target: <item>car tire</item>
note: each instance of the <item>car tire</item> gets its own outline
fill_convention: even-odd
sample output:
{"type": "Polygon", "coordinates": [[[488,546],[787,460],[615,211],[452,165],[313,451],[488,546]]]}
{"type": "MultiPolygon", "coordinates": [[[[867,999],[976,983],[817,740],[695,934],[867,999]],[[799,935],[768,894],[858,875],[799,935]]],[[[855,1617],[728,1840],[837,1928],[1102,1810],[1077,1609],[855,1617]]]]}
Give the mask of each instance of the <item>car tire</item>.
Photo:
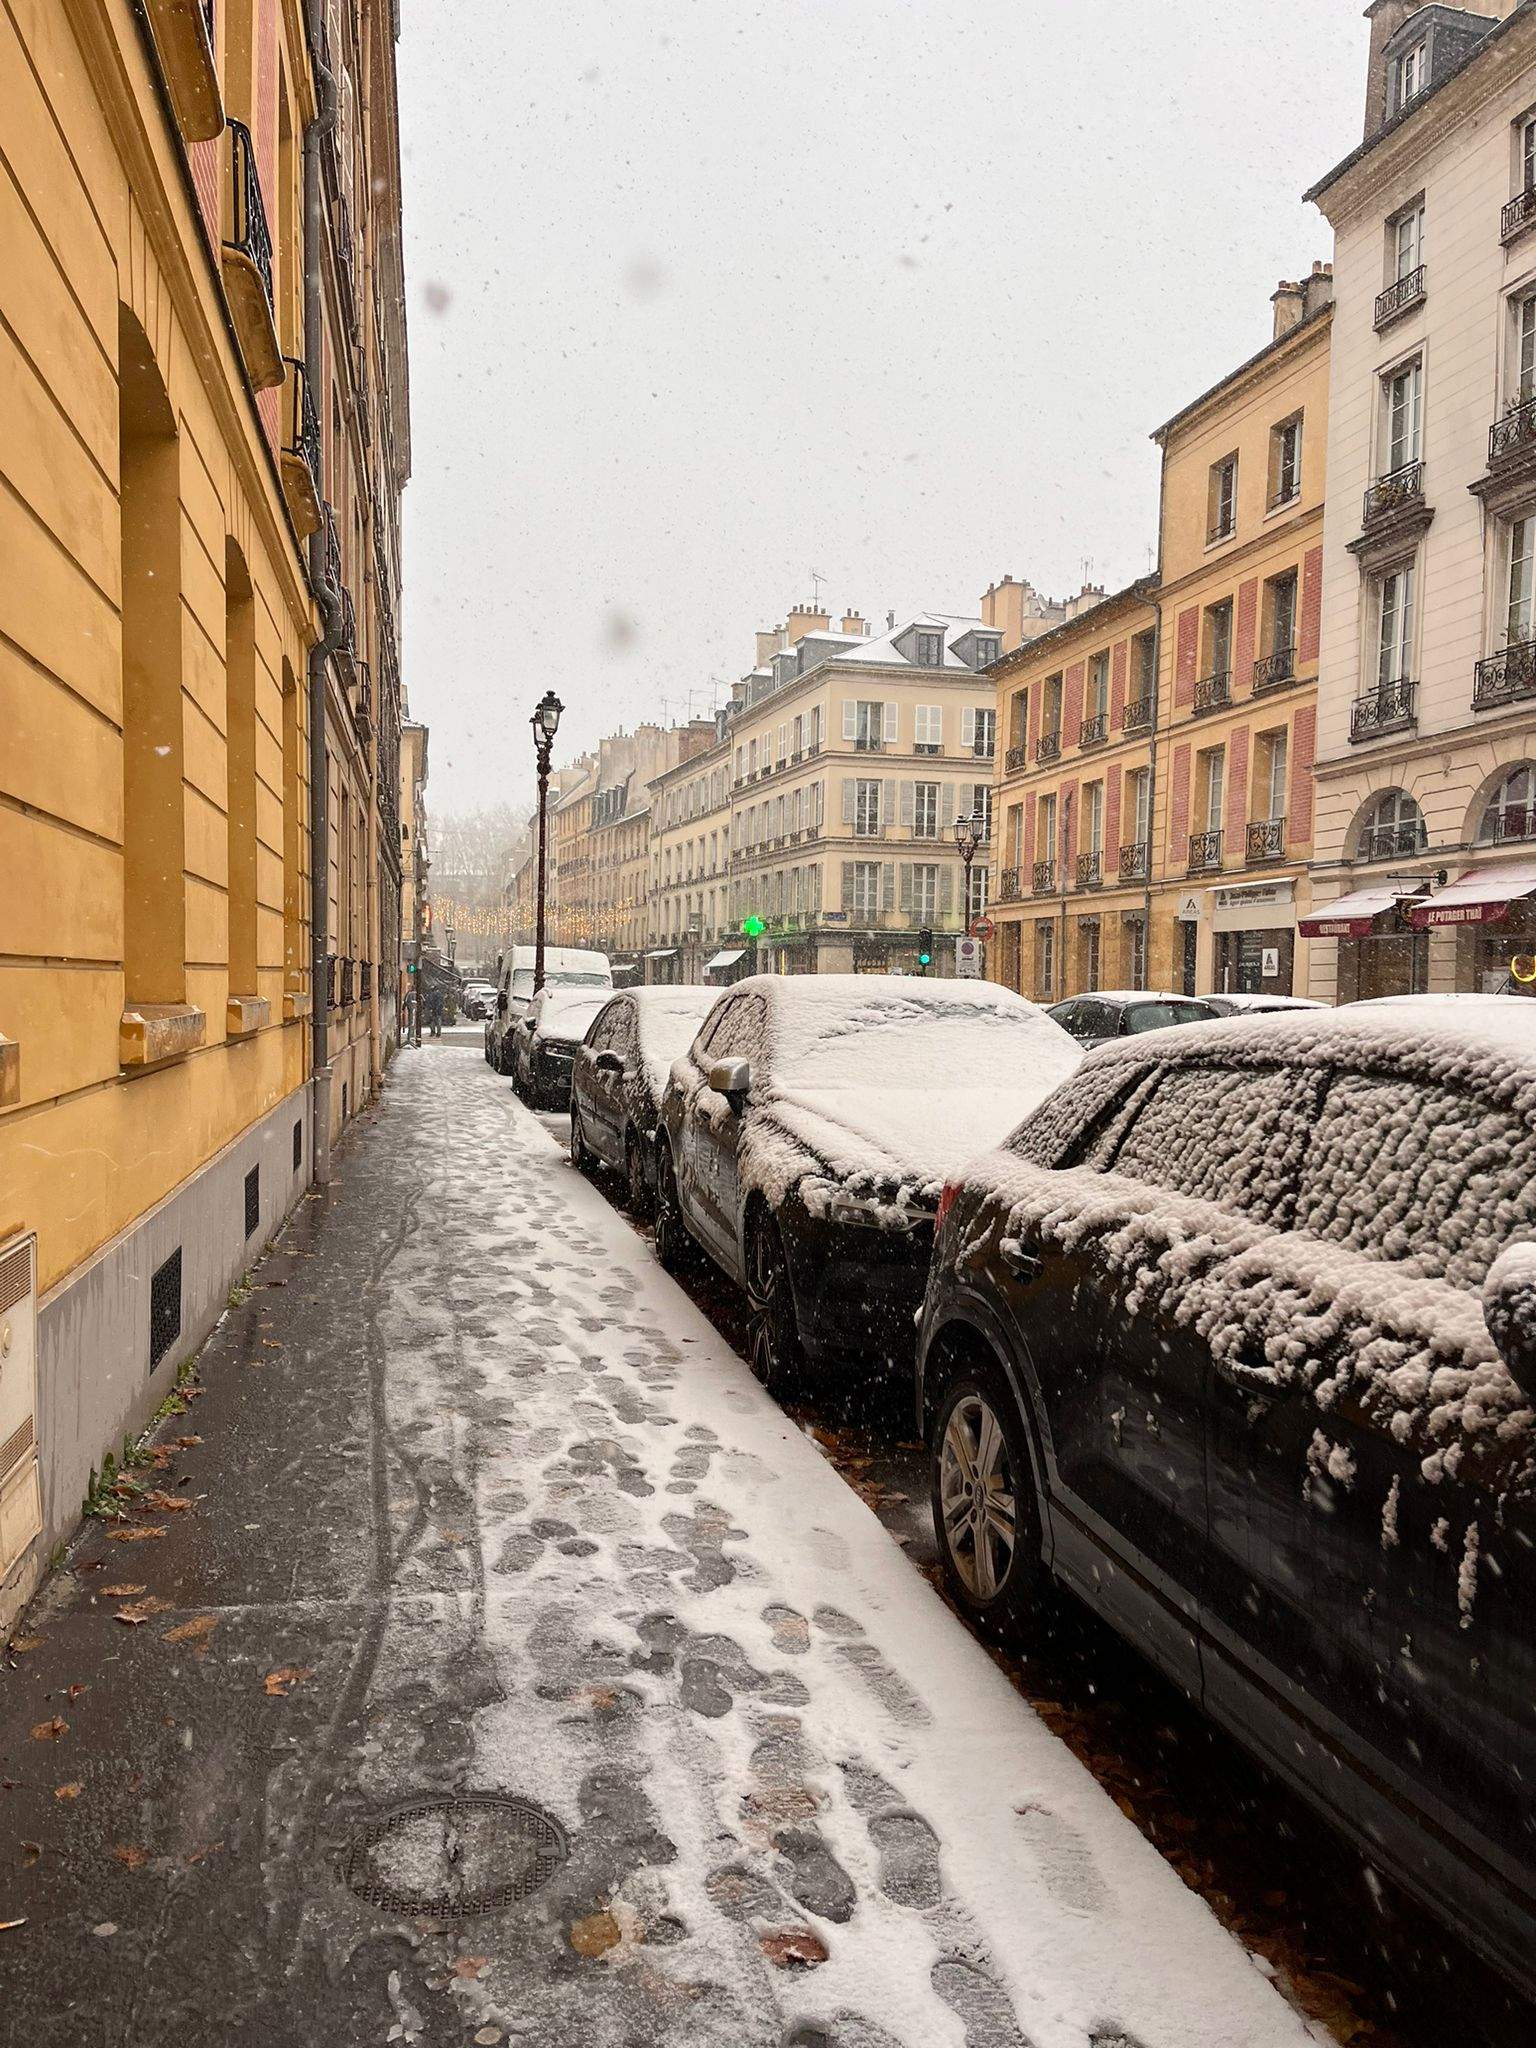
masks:
{"type": "Polygon", "coordinates": [[[654,1246],[657,1259],[663,1270],[674,1276],[686,1271],[692,1263],[693,1245],[682,1216],[671,1147],[663,1140],[658,1144],[656,1156],[656,1189],[654,1227],[654,1246]]]}
{"type": "Polygon", "coordinates": [[[639,1220],[649,1216],[653,1205],[650,1187],[645,1174],[644,1155],[639,1138],[631,1131],[627,1134],[625,1150],[626,1188],[626,1204],[631,1214],[639,1220]]]}
{"type": "Polygon", "coordinates": [[[595,1174],[598,1162],[587,1146],[582,1133],[579,1106],[572,1100],[570,1116],[570,1152],[571,1162],[577,1171],[588,1177],[595,1174]]]}
{"type": "Polygon", "coordinates": [[[778,1221],[763,1210],[750,1221],[746,1248],[747,1358],[754,1375],[777,1400],[787,1397],[804,1385],[805,1356],[800,1337],[792,1285],[778,1221]]]}
{"type": "Polygon", "coordinates": [[[966,1363],[946,1385],[930,1434],[931,1491],[935,1533],[946,1583],[954,1603],[981,1633],[999,1639],[1017,1635],[1036,1606],[1048,1578],[1041,1554],[1041,1519],[1024,1419],[1001,1371],[987,1363],[966,1363]]]}

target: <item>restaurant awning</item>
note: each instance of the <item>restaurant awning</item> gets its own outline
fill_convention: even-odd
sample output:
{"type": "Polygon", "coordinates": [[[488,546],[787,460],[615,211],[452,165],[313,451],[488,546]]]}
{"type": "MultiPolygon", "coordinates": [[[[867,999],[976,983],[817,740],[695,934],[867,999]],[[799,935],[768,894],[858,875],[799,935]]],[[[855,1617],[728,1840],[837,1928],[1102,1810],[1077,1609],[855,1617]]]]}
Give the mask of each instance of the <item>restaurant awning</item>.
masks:
{"type": "Polygon", "coordinates": [[[659,949],[646,952],[646,959],[660,959],[676,957],[676,949],[659,949]]]}
{"type": "Polygon", "coordinates": [[[1536,893],[1536,862],[1526,861],[1474,868],[1432,896],[1411,904],[1408,915],[1415,928],[1477,924],[1495,921],[1503,916],[1511,904],[1536,893]]]}
{"type": "Polygon", "coordinates": [[[716,953],[705,965],[706,972],[730,967],[743,958],[745,949],[726,949],[716,953]]]}
{"type": "Polygon", "coordinates": [[[1375,886],[1359,890],[1332,903],[1316,907],[1311,914],[1300,919],[1297,928],[1301,937],[1362,937],[1370,932],[1376,919],[1413,893],[1397,883],[1384,882],[1375,886]]]}

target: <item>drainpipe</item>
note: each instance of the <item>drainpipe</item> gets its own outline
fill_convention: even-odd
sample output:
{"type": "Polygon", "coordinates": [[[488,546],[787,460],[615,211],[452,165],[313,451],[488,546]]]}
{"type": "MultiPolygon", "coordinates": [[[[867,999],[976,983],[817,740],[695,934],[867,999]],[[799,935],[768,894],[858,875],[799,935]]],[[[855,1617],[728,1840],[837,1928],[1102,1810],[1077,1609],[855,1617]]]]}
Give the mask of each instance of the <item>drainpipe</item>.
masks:
{"type": "MultiPolygon", "coordinates": [[[[311,1158],[313,1179],[321,1185],[329,1180],[331,1071],[329,1062],[328,919],[328,774],[326,744],[326,671],[330,654],[340,645],[342,617],[338,591],[327,579],[324,524],[309,540],[309,582],[322,616],[323,632],[308,657],[311,895],[311,983],[312,991],[311,1158]]],[[[306,0],[306,25],[318,102],[317,117],[306,126],[303,148],[304,265],[304,365],[310,392],[323,391],[321,251],[324,237],[320,150],[336,123],[336,81],[320,59],[322,0],[306,0]]]]}

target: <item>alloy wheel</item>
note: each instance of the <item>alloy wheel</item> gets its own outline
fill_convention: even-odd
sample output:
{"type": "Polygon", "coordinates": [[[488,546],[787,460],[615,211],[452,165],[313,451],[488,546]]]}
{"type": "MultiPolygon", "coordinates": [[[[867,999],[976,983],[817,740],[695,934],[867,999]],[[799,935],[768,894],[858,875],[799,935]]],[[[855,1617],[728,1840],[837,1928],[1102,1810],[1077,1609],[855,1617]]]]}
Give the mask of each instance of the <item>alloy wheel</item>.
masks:
{"type": "Polygon", "coordinates": [[[632,1214],[644,1217],[650,1205],[650,1191],[645,1178],[644,1162],[638,1139],[631,1132],[626,1145],[627,1202],[632,1214]]]}
{"type": "Polygon", "coordinates": [[[748,1361],[754,1374],[770,1392],[781,1394],[799,1378],[801,1355],[793,1297],[779,1229],[775,1222],[763,1217],[751,1232],[747,1269],[748,1361]]]}
{"type": "Polygon", "coordinates": [[[573,1103],[571,1111],[570,1142],[570,1156],[572,1164],[579,1172],[586,1174],[590,1172],[594,1162],[582,1136],[579,1108],[573,1103]]]}
{"type": "Polygon", "coordinates": [[[943,1539],[955,1572],[972,1599],[983,1604],[993,1601],[1004,1586],[1013,1563],[1017,1541],[1017,1483],[1003,1426],[985,1395],[973,1391],[956,1403],[950,1414],[939,1451],[939,1494],[943,1539]]]}
{"type": "Polygon", "coordinates": [[[681,1215],[673,1163],[670,1148],[663,1143],[658,1149],[656,1165],[656,1195],[654,1229],[654,1242],[657,1259],[665,1270],[675,1273],[685,1260],[686,1234],[681,1215]]]}

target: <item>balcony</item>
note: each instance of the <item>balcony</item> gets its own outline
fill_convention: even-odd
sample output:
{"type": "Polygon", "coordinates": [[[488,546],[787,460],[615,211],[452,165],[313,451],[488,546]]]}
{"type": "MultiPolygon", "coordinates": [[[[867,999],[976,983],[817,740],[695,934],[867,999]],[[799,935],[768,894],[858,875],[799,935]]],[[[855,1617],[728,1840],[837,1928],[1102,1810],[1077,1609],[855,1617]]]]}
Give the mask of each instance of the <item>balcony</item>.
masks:
{"type": "Polygon", "coordinates": [[[373,964],[369,959],[359,962],[360,1000],[367,1003],[371,998],[373,986],[373,964]]]}
{"type": "Polygon", "coordinates": [[[1201,873],[1221,870],[1222,862],[1222,832],[1218,829],[1192,834],[1189,841],[1188,867],[1189,873],[1201,873]]]}
{"type": "Polygon", "coordinates": [[[355,690],[353,701],[353,719],[360,743],[366,752],[371,745],[373,736],[373,698],[370,669],[367,662],[359,660],[354,664],[355,690]]]}
{"type": "Polygon", "coordinates": [[[998,898],[999,902],[1017,902],[1021,896],[1021,870],[1017,867],[1001,870],[998,898]]]}
{"type": "Polygon", "coordinates": [[[354,983],[355,961],[349,957],[343,957],[340,961],[340,992],[339,999],[341,1007],[346,1008],[351,1006],[355,1000],[354,983]]]}
{"type": "Polygon", "coordinates": [[[1536,448],[1536,396],[1526,395],[1511,401],[1501,417],[1494,422],[1489,435],[1489,467],[1491,472],[1536,448]]]}
{"type": "Polygon", "coordinates": [[[1421,818],[1396,824],[1368,828],[1361,836],[1357,859],[1371,861],[1415,856],[1423,852],[1427,843],[1427,829],[1421,818]]]}
{"type": "Polygon", "coordinates": [[[1405,678],[1381,685],[1357,698],[1351,707],[1350,738],[1352,742],[1370,740],[1383,734],[1409,729],[1415,722],[1416,684],[1405,678]]]}
{"type": "Polygon", "coordinates": [[[302,539],[318,531],[322,523],[321,476],[321,441],[319,421],[302,362],[287,358],[288,386],[287,430],[281,453],[281,472],[285,498],[296,533],[302,539]]]}
{"type": "Polygon", "coordinates": [[[1195,683],[1193,709],[1196,715],[1203,715],[1229,706],[1231,702],[1231,673],[1229,669],[1211,674],[1195,683]]]}
{"type": "Polygon", "coordinates": [[[325,531],[325,578],[337,595],[340,616],[335,653],[348,664],[354,660],[357,646],[355,607],[351,594],[344,582],[339,538],[333,509],[328,504],[323,507],[323,520],[325,531]]]}
{"type": "Polygon", "coordinates": [[[213,44],[212,0],[146,0],[146,9],[179,129],[185,142],[215,139],[224,129],[225,119],[213,44]]]}
{"type": "Polygon", "coordinates": [[[1278,649],[1254,663],[1252,689],[1257,694],[1280,686],[1295,680],[1297,648],[1293,645],[1278,649]]]}
{"type": "Polygon", "coordinates": [[[1079,729],[1078,744],[1080,749],[1086,749],[1103,743],[1107,737],[1108,718],[1106,713],[1100,712],[1082,719],[1079,729]]]}
{"type": "Polygon", "coordinates": [[[1156,700],[1154,693],[1148,693],[1127,702],[1122,712],[1122,730],[1127,736],[1151,730],[1155,716],[1156,700]]]}
{"type": "Polygon", "coordinates": [[[1005,756],[1005,772],[1009,774],[1020,772],[1025,768],[1027,759],[1027,748],[1022,743],[1008,747],[1005,756]]]}
{"type": "Polygon", "coordinates": [[[1427,294],[1425,265],[1420,265],[1397,280],[1376,297],[1374,323],[1376,331],[1380,331],[1423,302],[1427,294]]]}
{"type": "Polygon", "coordinates": [[[854,741],[854,750],[861,752],[879,752],[884,750],[885,743],[883,736],[865,733],[856,735],[854,741]]]}
{"type": "Polygon", "coordinates": [[[1247,826],[1245,859],[1250,864],[1264,864],[1284,859],[1286,847],[1286,819],[1282,818],[1249,822],[1247,826]]]}
{"type": "Polygon", "coordinates": [[[1056,864],[1050,859],[1034,862],[1032,870],[1032,892],[1037,895],[1052,893],[1055,887],[1056,864]]]}
{"type": "Polygon", "coordinates": [[[1061,745],[1059,731],[1043,733],[1036,743],[1036,763],[1040,764],[1059,759],[1061,745]]]}
{"type": "Polygon", "coordinates": [[[1507,244],[1517,239],[1536,222],[1536,189],[1526,189],[1505,204],[1501,211],[1500,238],[1502,243],[1507,244]]]}
{"type": "Polygon", "coordinates": [[[356,280],[352,220],[349,204],[344,193],[338,192],[332,217],[332,231],[335,254],[338,290],[341,311],[347,332],[354,338],[358,336],[356,280]]]}
{"type": "Polygon", "coordinates": [[[1150,867],[1150,844],[1145,840],[1121,846],[1119,853],[1119,877],[1122,882],[1144,881],[1148,879],[1150,867]]]}
{"type": "Polygon", "coordinates": [[[1472,702],[1473,710],[1497,708],[1536,696],[1536,641],[1527,641],[1510,646],[1477,664],[1472,702]]]}
{"type": "Polygon", "coordinates": [[[1102,866],[1102,853],[1098,851],[1090,851],[1077,854],[1075,866],[1076,884],[1079,889],[1093,889],[1102,886],[1103,879],[1102,866]]]}
{"type": "Polygon", "coordinates": [[[1536,803],[1525,805],[1507,804],[1489,814],[1492,840],[1495,845],[1536,839],[1536,803]]]}
{"type": "Polygon", "coordinates": [[[271,238],[261,192],[251,132],[242,122],[229,120],[232,235],[222,246],[221,268],[226,297],[251,386],[259,392],[282,384],[284,367],[274,313],[271,238]]]}
{"type": "Polygon", "coordinates": [[[1396,514],[1421,508],[1424,502],[1423,462],[1416,460],[1382,476],[1369,486],[1364,496],[1362,519],[1367,530],[1380,525],[1396,514]]]}

